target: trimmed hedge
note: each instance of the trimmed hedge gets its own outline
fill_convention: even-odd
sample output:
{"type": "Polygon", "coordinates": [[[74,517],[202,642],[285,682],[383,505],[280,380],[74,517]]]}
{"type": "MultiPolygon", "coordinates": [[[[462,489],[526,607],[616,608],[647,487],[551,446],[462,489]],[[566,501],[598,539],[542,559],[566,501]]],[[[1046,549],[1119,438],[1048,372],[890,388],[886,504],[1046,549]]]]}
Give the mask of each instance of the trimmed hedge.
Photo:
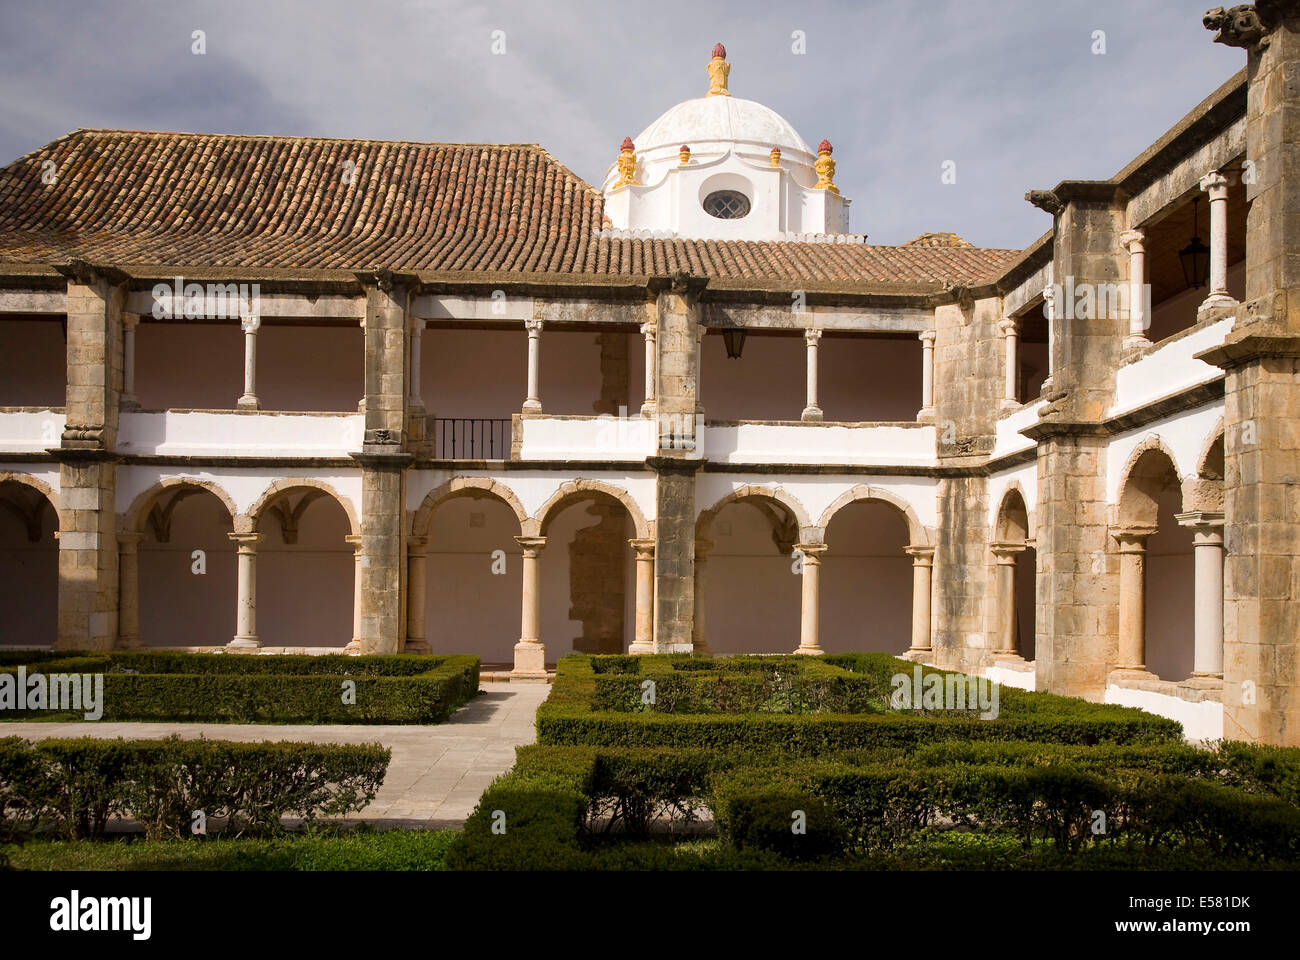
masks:
{"type": "MultiPolygon", "coordinates": [[[[539,709],[537,717],[538,743],[556,745],[659,746],[776,751],[792,755],[818,755],[847,749],[888,747],[912,749],[937,740],[1040,741],[1079,744],[1180,742],[1182,730],[1179,723],[1135,709],[1021,691],[1001,691],[1001,713],[996,719],[896,710],[880,713],[675,713],[601,709],[616,700],[625,705],[634,694],[638,700],[644,679],[655,679],[657,699],[662,697],[665,683],[673,690],[684,690],[683,707],[696,707],[699,693],[690,694],[691,675],[672,677],[675,663],[691,663],[691,659],[662,656],[642,657],[639,665],[601,663],[605,658],[575,655],[561,659],[549,699],[539,709]]],[[[810,668],[840,672],[852,664],[866,684],[853,695],[857,703],[888,692],[891,673],[910,672],[914,665],[885,655],[858,654],[832,658],[835,662],[810,668]]],[[[778,666],[796,658],[767,658],[778,666]]]]}
{"type": "Polygon", "coordinates": [[[49,825],[70,839],[100,838],[111,817],[129,817],[141,821],[149,837],[190,836],[193,812],[202,810],[210,827],[238,836],[277,833],[282,817],[297,817],[309,824],[321,816],[340,816],[368,805],[382,783],[392,751],[377,744],[361,746],[284,742],[246,743],[172,738],[158,740],[51,739],[32,743],[11,738],[0,742],[0,795],[28,833],[49,825]]]}
{"type": "MultiPolygon", "coordinates": [[[[103,720],[132,721],[163,720],[217,722],[401,724],[441,723],[479,691],[479,660],[475,657],[255,655],[114,652],[105,654],[62,654],[19,661],[36,673],[104,674],[103,720]],[[344,703],[344,681],[355,685],[355,703],[344,703]]],[[[3,711],[4,719],[62,719],[81,715],[48,711],[3,711]]],[[[0,673],[17,673],[12,660],[0,673]]]]}

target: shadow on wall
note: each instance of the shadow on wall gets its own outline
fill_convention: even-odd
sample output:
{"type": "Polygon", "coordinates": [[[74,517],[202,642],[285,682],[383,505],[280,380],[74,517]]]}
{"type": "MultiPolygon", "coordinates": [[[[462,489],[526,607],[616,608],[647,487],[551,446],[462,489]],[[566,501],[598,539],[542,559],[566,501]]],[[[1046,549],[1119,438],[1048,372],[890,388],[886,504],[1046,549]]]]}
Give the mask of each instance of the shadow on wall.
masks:
{"type": "Polygon", "coordinates": [[[57,637],[58,597],[58,580],[57,513],[43,494],[26,484],[5,482],[0,484],[0,645],[53,645],[57,637]]]}

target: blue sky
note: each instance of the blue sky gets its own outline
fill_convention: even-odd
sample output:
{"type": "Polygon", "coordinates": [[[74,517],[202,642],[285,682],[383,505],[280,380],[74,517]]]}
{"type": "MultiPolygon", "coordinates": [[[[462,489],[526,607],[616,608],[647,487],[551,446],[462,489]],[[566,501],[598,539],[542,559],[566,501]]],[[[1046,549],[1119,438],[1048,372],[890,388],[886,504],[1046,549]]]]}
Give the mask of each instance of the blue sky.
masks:
{"type": "Polygon", "coordinates": [[[728,47],[732,94],[761,101],[784,115],[812,145],[825,137],[834,142],[838,185],[853,200],[851,228],[878,243],[901,243],[925,231],[954,231],[980,246],[1023,247],[1050,228],[1050,217],[1023,202],[1024,191],[1071,179],[1108,178],[1244,64],[1242,51],[1214,44],[1200,22],[1210,0],[915,0],[908,2],[713,3],[449,2],[438,0],[88,2],[0,0],[0,163],[5,163],[79,126],[464,142],[538,142],[588,181],[598,185],[625,135],[635,135],[672,104],[705,93],[708,52],[719,39],[728,47]],[[944,161],[956,163],[956,184],[941,183],[944,161]],[[206,54],[191,53],[195,30],[205,33],[206,54]],[[504,31],[505,54],[492,53],[494,31],[504,31]],[[803,31],[807,53],[793,53],[793,32],[803,31]],[[1105,33],[1105,54],[1093,53],[1098,30],[1105,33]]]}

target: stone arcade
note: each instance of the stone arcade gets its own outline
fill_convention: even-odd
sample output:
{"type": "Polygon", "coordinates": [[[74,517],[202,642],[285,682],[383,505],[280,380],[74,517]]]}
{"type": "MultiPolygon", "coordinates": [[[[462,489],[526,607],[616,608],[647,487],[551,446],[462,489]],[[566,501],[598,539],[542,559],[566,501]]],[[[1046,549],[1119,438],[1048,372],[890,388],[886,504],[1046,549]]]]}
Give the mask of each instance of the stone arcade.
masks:
{"type": "Polygon", "coordinates": [[[744,81],[718,44],[697,98],[675,106],[619,150],[599,191],[534,145],[467,145],[78,130],[0,169],[0,643],[65,649],[153,647],[473,653],[527,680],[569,651],[802,652],[882,650],[1016,685],[1138,706],[1183,720],[1190,735],[1300,745],[1300,29],[1298,0],[1262,2],[1205,16],[1218,41],[1244,48],[1247,66],[1108,181],[1065,181],[1027,197],[1054,217],[1053,230],[1023,251],[980,249],[949,233],[882,248],[851,234],[830,141],[813,150],[781,116],[733,93],[744,81]],[[158,285],[258,289],[240,309],[156,309],[158,285]],[[1090,318],[1059,308],[1066,287],[1096,294],[1090,318]],[[1208,227],[1206,256],[1187,242],[1208,227]]]}

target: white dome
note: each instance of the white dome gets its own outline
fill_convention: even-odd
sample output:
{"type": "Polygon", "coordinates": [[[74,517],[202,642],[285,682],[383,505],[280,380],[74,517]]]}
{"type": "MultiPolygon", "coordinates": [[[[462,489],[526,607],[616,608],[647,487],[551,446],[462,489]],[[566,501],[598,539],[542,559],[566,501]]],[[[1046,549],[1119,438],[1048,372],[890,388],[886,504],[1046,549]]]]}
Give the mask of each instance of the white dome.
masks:
{"type": "Polygon", "coordinates": [[[668,110],[641,132],[634,140],[638,154],[669,147],[674,155],[682,144],[690,146],[707,143],[730,143],[750,145],[756,148],[753,152],[766,156],[773,146],[780,147],[784,156],[795,151],[804,154],[808,162],[815,158],[809,147],[789,122],[768,107],[754,101],[730,96],[708,96],[681,102],[668,110]]]}

